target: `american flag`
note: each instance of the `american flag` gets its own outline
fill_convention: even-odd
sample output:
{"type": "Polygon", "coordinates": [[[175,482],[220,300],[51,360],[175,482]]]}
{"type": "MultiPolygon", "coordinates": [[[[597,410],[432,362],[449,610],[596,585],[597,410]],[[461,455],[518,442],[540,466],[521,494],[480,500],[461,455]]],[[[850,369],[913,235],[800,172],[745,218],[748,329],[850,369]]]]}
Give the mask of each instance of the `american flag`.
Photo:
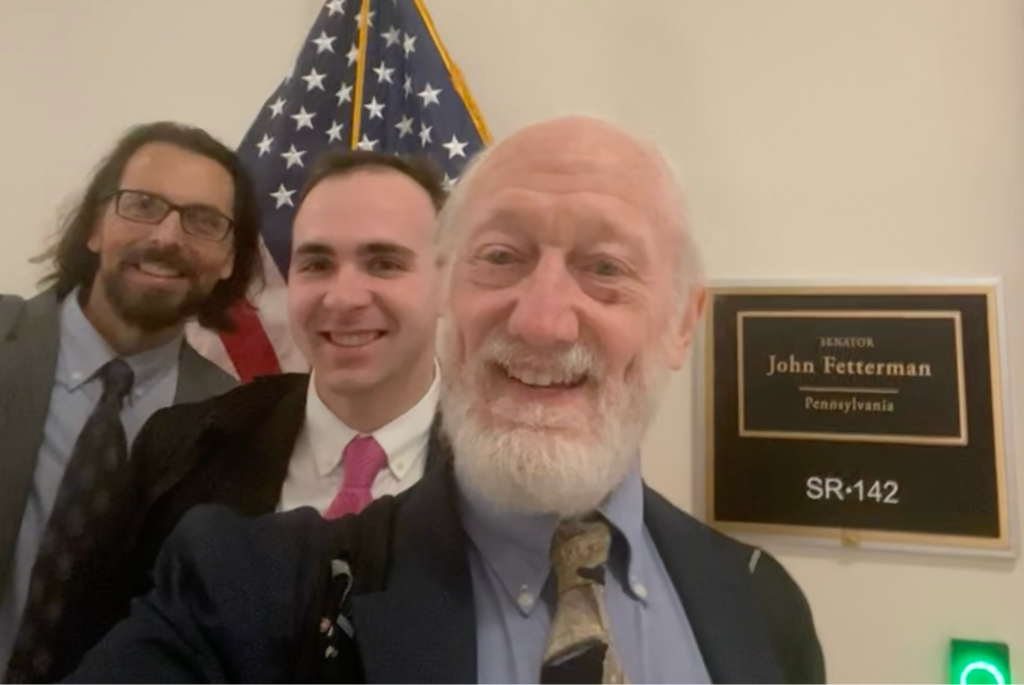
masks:
{"type": "Polygon", "coordinates": [[[236,307],[237,332],[219,335],[191,325],[188,337],[197,350],[245,382],[257,376],[290,371],[306,372],[308,365],[292,341],[288,326],[286,287],[291,241],[291,227],[299,194],[311,162],[326,148],[339,146],[397,153],[424,153],[440,165],[450,188],[458,179],[469,159],[491,139],[461,74],[441,42],[422,0],[329,0],[318,15],[289,74],[265,102],[238,149],[241,158],[254,177],[262,208],[266,287],[251,298],[255,307],[236,307]]]}

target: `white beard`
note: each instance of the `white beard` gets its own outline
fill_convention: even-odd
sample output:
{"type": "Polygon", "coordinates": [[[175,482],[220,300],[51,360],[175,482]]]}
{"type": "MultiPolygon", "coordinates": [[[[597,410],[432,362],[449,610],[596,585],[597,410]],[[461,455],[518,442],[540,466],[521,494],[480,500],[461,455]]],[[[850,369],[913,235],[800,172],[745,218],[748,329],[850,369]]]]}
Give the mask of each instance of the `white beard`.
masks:
{"type": "Polygon", "coordinates": [[[668,380],[668,374],[651,363],[650,354],[626,382],[605,379],[599,360],[588,348],[578,343],[571,348],[537,354],[518,342],[504,338],[490,339],[475,356],[459,369],[449,338],[443,346],[441,412],[453,450],[455,471],[460,484],[501,509],[527,514],[553,514],[566,519],[593,511],[622,482],[637,457],[642,438],[656,412],[668,380]],[[582,412],[576,408],[549,407],[539,403],[528,405],[502,396],[493,401],[483,390],[495,360],[514,363],[516,358],[542,359],[549,368],[571,368],[578,371],[583,366],[598,386],[597,412],[582,412]]]}

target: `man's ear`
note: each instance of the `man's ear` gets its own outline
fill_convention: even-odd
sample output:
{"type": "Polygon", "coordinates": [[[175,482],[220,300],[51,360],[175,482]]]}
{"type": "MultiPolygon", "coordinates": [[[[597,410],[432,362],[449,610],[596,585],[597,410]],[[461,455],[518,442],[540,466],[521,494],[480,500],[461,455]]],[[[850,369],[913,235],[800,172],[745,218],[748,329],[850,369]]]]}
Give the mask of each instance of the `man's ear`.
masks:
{"type": "Polygon", "coordinates": [[[702,316],[706,300],[706,289],[699,285],[693,285],[687,301],[673,325],[672,329],[667,332],[666,348],[665,352],[667,365],[674,370],[678,370],[684,362],[698,324],[702,316]]]}

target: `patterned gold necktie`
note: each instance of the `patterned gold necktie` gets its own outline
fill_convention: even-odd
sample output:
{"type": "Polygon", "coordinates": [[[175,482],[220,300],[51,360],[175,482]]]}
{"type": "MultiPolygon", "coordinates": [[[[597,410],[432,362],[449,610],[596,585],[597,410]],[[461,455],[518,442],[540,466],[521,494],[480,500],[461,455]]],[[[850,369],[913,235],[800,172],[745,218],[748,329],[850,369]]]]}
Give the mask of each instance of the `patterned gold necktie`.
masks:
{"type": "Polygon", "coordinates": [[[551,558],[557,582],[558,599],[544,654],[540,683],[628,683],[612,641],[605,601],[604,587],[611,540],[610,530],[604,520],[564,521],[556,531],[552,541],[551,558]]]}

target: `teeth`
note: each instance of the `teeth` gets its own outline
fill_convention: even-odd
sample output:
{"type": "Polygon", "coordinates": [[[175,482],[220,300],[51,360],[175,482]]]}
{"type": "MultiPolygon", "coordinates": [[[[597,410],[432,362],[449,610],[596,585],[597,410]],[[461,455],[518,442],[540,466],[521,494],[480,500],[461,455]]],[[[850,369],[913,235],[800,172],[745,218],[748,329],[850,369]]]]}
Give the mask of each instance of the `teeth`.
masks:
{"type": "Polygon", "coordinates": [[[380,335],[376,332],[364,332],[366,333],[343,334],[331,334],[330,338],[333,343],[340,346],[349,347],[356,347],[367,344],[376,340],[380,335]]]}
{"type": "Polygon", "coordinates": [[[181,277],[181,272],[166,266],[159,264],[147,262],[143,262],[138,265],[139,270],[149,275],[161,277],[181,277]]]}
{"type": "Polygon", "coordinates": [[[572,374],[566,371],[562,370],[551,372],[536,371],[527,369],[505,369],[510,376],[526,385],[538,387],[548,387],[554,385],[574,385],[583,379],[583,374],[572,374]]]}

